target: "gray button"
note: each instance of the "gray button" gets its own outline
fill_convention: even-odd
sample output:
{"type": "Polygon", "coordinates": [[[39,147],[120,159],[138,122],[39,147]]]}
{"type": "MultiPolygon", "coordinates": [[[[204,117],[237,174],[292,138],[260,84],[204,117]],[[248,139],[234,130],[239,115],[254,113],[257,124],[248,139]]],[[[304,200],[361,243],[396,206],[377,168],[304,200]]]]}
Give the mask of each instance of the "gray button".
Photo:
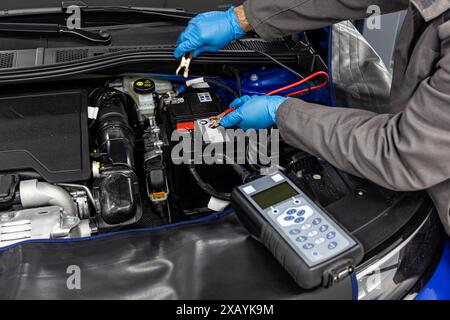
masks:
{"type": "Polygon", "coordinates": [[[332,231],[330,232],[326,235],[327,239],[333,239],[336,235],[336,233],[332,231]]]}
{"type": "Polygon", "coordinates": [[[320,224],[322,220],[320,219],[322,218],[316,218],[311,222],[315,225],[316,225],[320,224]]]}
{"type": "Polygon", "coordinates": [[[311,243],[307,243],[303,245],[303,248],[307,250],[310,249],[312,249],[314,246],[315,245],[311,243]]]}
{"type": "Polygon", "coordinates": [[[289,234],[293,235],[297,235],[300,234],[301,231],[300,230],[296,228],[297,229],[291,229],[289,232],[289,234]]]}
{"type": "Polygon", "coordinates": [[[323,232],[327,231],[329,227],[327,226],[329,225],[321,225],[319,228],[320,231],[323,232]]]}
{"type": "Polygon", "coordinates": [[[332,249],[336,248],[338,244],[336,244],[338,243],[334,241],[328,244],[328,249],[332,250],[332,249]]]}
{"type": "Polygon", "coordinates": [[[303,236],[300,236],[295,239],[297,242],[302,242],[306,241],[307,237],[303,236]]]}

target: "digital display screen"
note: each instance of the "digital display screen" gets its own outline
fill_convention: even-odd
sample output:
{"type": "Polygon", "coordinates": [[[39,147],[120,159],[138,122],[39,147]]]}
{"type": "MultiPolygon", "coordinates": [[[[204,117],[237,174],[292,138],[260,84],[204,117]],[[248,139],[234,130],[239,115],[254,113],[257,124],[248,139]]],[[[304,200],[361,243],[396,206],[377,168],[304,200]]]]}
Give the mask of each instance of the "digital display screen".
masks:
{"type": "Polygon", "coordinates": [[[289,198],[298,195],[298,192],[287,182],[283,182],[273,187],[252,196],[252,199],[262,208],[260,209],[265,209],[289,198]]]}

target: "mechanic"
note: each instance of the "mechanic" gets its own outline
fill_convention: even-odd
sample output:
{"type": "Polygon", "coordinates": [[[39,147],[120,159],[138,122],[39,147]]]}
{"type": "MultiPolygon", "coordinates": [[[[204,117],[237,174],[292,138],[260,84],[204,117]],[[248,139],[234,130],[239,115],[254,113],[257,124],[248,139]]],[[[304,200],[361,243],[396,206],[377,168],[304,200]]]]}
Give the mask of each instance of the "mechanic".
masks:
{"type": "Polygon", "coordinates": [[[180,36],[174,54],[176,58],[193,51],[194,57],[205,51],[216,51],[252,30],[267,41],[303,31],[322,27],[344,20],[368,17],[367,8],[371,5],[378,5],[383,13],[408,9],[396,46],[394,61],[394,69],[389,106],[390,113],[380,114],[365,110],[348,108],[332,108],[303,101],[299,99],[276,96],[244,96],[233,101],[230,106],[237,108],[222,119],[221,123],[225,128],[236,125],[244,129],[258,129],[277,125],[284,140],[289,144],[328,161],[339,169],[370,180],[389,189],[403,191],[427,190],[435,204],[448,234],[450,233],[450,11],[450,0],[267,0],[247,0],[244,4],[224,12],[209,12],[200,14],[194,18],[180,36]]]}

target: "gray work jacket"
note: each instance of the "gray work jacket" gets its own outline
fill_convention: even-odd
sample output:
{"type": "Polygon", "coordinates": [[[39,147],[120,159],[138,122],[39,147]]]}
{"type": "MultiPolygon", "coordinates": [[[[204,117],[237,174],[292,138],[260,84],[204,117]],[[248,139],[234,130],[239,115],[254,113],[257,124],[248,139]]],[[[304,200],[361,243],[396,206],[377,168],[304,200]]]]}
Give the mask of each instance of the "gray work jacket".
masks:
{"type": "Polygon", "coordinates": [[[393,79],[388,106],[388,112],[380,113],[367,110],[364,106],[356,108],[332,108],[305,102],[299,99],[287,99],[277,111],[277,123],[282,137],[287,143],[327,160],[338,168],[355,175],[367,178],[384,187],[400,191],[427,190],[435,205],[446,230],[450,235],[450,20],[444,16],[450,8],[450,0],[281,0],[273,1],[249,0],[244,3],[245,14],[254,31],[263,38],[272,39],[305,30],[323,27],[343,20],[366,17],[368,5],[378,5],[383,13],[408,9],[395,49],[393,79]]]}

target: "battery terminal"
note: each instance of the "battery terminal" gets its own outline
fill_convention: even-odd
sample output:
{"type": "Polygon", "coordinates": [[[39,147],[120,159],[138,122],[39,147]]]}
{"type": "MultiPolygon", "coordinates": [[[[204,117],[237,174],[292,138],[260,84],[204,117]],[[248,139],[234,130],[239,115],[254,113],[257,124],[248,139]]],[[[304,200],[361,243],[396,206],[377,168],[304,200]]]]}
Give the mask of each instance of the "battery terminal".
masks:
{"type": "Polygon", "coordinates": [[[221,119],[226,115],[231,112],[235,110],[233,107],[226,110],[220,114],[216,116],[213,116],[209,117],[210,124],[209,125],[210,128],[215,128],[219,127],[221,123],[221,119]]]}

